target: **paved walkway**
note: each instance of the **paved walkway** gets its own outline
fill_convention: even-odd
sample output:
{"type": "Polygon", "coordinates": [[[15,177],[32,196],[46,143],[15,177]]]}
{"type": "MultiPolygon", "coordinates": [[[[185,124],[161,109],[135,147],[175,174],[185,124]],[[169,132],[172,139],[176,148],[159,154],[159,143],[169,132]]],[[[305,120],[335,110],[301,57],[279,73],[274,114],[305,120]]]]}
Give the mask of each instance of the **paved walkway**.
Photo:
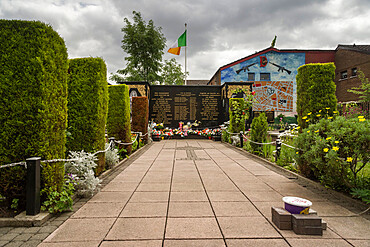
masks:
{"type": "Polygon", "coordinates": [[[39,245],[43,247],[56,246],[103,246],[227,246],[301,246],[370,246],[370,222],[362,217],[348,217],[352,212],[328,200],[325,196],[311,191],[299,185],[294,181],[276,173],[236,150],[224,144],[205,140],[165,140],[153,144],[150,148],[110,182],[101,191],[85,204],[39,245]],[[271,223],[271,206],[283,206],[281,198],[288,195],[294,195],[309,199],[314,203],[312,207],[329,225],[323,236],[302,236],[286,230],[280,231],[271,223]]]}

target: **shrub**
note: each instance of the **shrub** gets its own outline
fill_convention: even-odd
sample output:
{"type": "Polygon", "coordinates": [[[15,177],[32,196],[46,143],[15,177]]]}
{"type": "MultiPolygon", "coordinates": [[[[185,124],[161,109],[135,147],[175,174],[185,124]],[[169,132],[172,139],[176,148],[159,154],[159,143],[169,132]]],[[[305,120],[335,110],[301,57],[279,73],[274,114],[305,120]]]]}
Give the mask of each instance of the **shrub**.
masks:
{"type": "Polygon", "coordinates": [[[82,197],[89,197],[93,195],[99,188],[100,184],[100,178],[95,177],[94,170],[97,165],[95,162],[96,157],[89,153],[83,151],[77,152],[71,151],[68,159],[73,159],[74,161],[67,162],[65,165],[66,172],[72,174],[76,178],[77,182],[75,187],[76,191],[76,195],[82,197]]]}
{"type": "MultiPolygon", "coordinates": [[[[0,138],[0,165],[13,162],[24,161],[28,158],[37,156],[43,159],[65,158],[65,132],[67,121],[67,85],[68,55],[64,41],[50,26],[38,21],[0,20],[0,42],[1,46],[0,59],[0,123],[1,127],[0,138]]],[[[0,193],[12,202],[15,191],[24,195],[24,173],[17,167],[6,169],[0,169],[0,193]],[[14,181],[7,180],[2,178],[9,178],[14,181]]],[[[55,187],[58,191],[63,187],[64,168],[58,163],[44,164],[42,171],[42,188],[55,187]]],[[[18,198],[20,206],[25,198],[18,198]]]]}
{"type": "MultiPolygon", "coordinates": [[[[116,140],[119,140],[125,143],[131,143],[131,135],[130,112],[130,105],[129,90],[127,85],[122,84],[120,85],[113,85],[108,87],[109,95],[108,117],[107,122],[107,131],[109,137],[115,137],[116,140]]],[[[127,145],[118,149],[124,148],[129,155],[131,153],[132,145],[127,145]]]]}
{"type": "MultiPolygon", "coordinates": [[[[100,58],[78,58],[70,60],[68,83],[68,130],[71,134],[67,141],[67,151],[79,151],[83,150],[87,152],[95,152],[99,150],[103,150],[105,146],[105,129],[107,117],[108,99],[108,93],[106,75],[107,70],[104,60],[100,58]]],[[[104,153],[98,154],[98,166],[96,170],[98,175],[104,170],[105,162],[104,153]]]]}
{"type": "Polygon", "coordinates": [[[132,130],[136,132],[141,132],[143,136],[144,135],[143,139],[145,143],[148,139],[148,135],[146,135],[148,131],[148,125],[149,111],[148,98],[146,97],[132,97],[132,130]]]}
{"type": "MultiPolygon", "coordinates": [[[[118,151],[115,147],[114,149],[110,148],[105,154],[105,158],[106,168],[111,169],[119,162],[119,158],[118,151]]],[[[107,149],[109,145],[108,142],[105,146],[105,149],[107,149]]]]}
{"type": "Polygon", "coordinates": [[[244,108],[244,103],[245,103],[243,98],[232,98],[228,100],[230,101],[229,108],[230,120],[229,131],[232,133],[238,133],[241,131],[245,132],[245,122],[246,118],[245,116],[246,112],[244,108]]]}
{"type": "MultiPolygon", "coordinates": [[[[264,112],[262,112],[259,116],[253,119],[251,126],[251,132],[250,130],[251,135],[251,139],[252,141],[262,143],[266,143],[268,132],[267,134],[268,128],[267,117],[266,117],[264,112]]],[[[251,147],[254,153],[259,154],[259,155],[263,153],[263,149],[262,145],[251,143],[251,147]]]]}
{"type": "Polygon", "coordinates": [[[336,104],[337,100],[335,95],[336,87],[334,82],[335,74],[335,67],[333,63],[326,63],[324,64],[307,64],[298,68],[298,73],[296,78],[297,82],[297,103],[298,123],[301,128],[306,128],[309,124],[317,122],[322,117],[321,114],[313,115],[311,117],[311,123],[306,120],[302,118],[313,112],[318,112],[325,108],[329,108],[328,115],[332,115],[335,110],[336,112],[336,104]]]}
{"type": "Polygon", "coordinates": [[[347,191],[352,188],[360,186],[369,186],[369,178],[364,177],[362,178],[358,176],[365,166],[369,166],[370,136],[370,125],[369,121],[362,118],[354,119],[346,119],[343,117],[338,117],[334,120],[322,119],[316,124],[311,125],[300,134],[297,139],[297,146],[300,150],[297,159],[299,171],[306,176],[310,176],[319,180],[325,185],[335,189],[347,191]]]}

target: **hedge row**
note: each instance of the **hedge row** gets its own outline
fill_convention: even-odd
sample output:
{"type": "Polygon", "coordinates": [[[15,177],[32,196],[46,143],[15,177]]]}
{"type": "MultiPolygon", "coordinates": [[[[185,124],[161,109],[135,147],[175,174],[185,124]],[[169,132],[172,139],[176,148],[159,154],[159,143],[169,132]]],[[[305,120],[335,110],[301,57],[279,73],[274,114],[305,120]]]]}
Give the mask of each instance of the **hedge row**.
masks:
{"type": "Polygon", "coordinates": [[[135,132],[141,132],[144,136],[143,140],[146,141],[148,140],[148,135],[146,135],[148,131],[148,127],[149,109],[148,98],[146,97],[132,97],[132,130],[135,132]]]}
{"type": "MultiPolygon", "coordinates": [[[[27,158],[38,156],[46,159],[65,158],[65,133],[67,121],[67,81],[68,59],[67,51],[64,41],[50,26],[38,21],[0,20],[0,42],[1,46],[0,59],[0,125],[2,130],[0,134],[0,165],[13,162],[23,161],[27,158]]],[[[9,203],[14,198],[20,199],[20,207],[24,201],[24,170],[20,167],[0,169],[0,194],[6,197],[9,203]]],[[[42,175],[42,187],[60,189],[63,183],[64,168],[57,163],[43,164],[42,175]]]]}
{"type": "Polygon", "coordinates": [[[238,133],[241,131],[245,132],[245,117],[244,106],[245,102],[243,98],[232,98],[230,99],[229,100],[229,107],[230,127],[230,132],[233,133],[238,133]]]}
{"type": "Polygon", "coordinates": [[[297,82],[297,103],[298,123],[301,129],[306,128],[310,123],[305,119],[301,119],[309,113],[317,113],[318,117],[313,116],[316,121],[322,117],[318,114],[322,109],[329,108],[328,115],[333,115],[333,111],[336,111],[337,100],[335,95],[336,87],[334,82],[335,74],[335,67],[334,63],[325,63],[323,64],[307,64],[298,68],[298,73],[296,78],[297,82]]]}
{"type": "MultiPolygon", "coordinates": [[[[125,143],[130,143],[131,141],[130,111],[130,105],[129,90],[128,86],[124,84],[114,85],[108,86],[109,95],[108,112],[107,127],[108,137],[114,137],[118,140],[122,141],[125,143]]],[[[132,145],[128,145],[124,147],[129,155],[131,152],[132,145]]]]}
{"type": "MultiPolygon", "coordinates": [[[[67,140],[67,151],[79,151],[83,150],[87,152],[94,152],[105,149],[105,128],[107,116],[108,100],[108,89],[106,77],[106,66],[104,60],[100,58],[79,58],[70,60],[68,82],[68,130],[71,134],[67,140]]],[[[104,153],[100,153],[96,173],[99,174],[104,170],[105,162],[105,158],[104,153]]]]}

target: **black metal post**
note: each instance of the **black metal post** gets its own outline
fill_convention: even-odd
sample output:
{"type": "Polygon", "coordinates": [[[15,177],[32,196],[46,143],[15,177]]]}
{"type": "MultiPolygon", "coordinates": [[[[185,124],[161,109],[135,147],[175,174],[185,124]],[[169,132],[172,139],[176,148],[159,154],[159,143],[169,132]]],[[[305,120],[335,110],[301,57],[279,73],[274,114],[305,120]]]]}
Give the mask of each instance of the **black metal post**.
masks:
{"type": "Polygon", "coordinates": [[[241,131],[240,134],[240,147],[243,148],[243,131],[241,131]]]}
{"type": "Polygon", "coordinates": [[[279,137],[276,139],[276,158],[275,156],[276,162],[279,158],[281,149],[281,144],[282,146],[281,141],[279,137]]]}
{"type": "Polygon", "coordinates": [[[35,157],[27,159],[26,160],[27,165],[26,192],[26,215],[36,215],[40,213],[40,164],[41,158],[39,157],[35,157]]]}
{"type": "Polygon", "coordinates": [[[110,137],[112,138],[108,138],[109,142],[109,143],[113,142],[111,146],[111,150],[113,150],[115,147],[115,137],[110,137]]]}

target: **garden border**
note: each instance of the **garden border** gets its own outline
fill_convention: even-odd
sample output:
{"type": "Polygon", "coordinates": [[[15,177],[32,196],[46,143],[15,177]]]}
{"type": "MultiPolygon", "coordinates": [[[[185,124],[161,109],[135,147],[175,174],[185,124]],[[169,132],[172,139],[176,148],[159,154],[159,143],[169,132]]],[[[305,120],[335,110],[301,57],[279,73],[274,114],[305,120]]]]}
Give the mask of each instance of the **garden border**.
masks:
{"type": "Polygon", "coordinates": [[[370,212],[365,213],[361,215],[355,215],[369,208],[369,206],[362,202],[352,198],[340,192],[325,187],[319,183],[311,180],[291,171],[288,170],[270,161],[258,156],[251,153],[239,147],[234,146],[228,143],[223,142],[221,143],[234,148],[245,156],[247,155],[251,157],[252,159],[260,161],[264,166],[290,179],[294,179],[298,184],[310,190],[313,189],[317,189],[321,191],[324,191],[333,196],[335,198],[328,198],[328,200],[337,204],[349,210],[355,214],[352,216],[363,217],[367,219],[370,220],[370,212]]]}

